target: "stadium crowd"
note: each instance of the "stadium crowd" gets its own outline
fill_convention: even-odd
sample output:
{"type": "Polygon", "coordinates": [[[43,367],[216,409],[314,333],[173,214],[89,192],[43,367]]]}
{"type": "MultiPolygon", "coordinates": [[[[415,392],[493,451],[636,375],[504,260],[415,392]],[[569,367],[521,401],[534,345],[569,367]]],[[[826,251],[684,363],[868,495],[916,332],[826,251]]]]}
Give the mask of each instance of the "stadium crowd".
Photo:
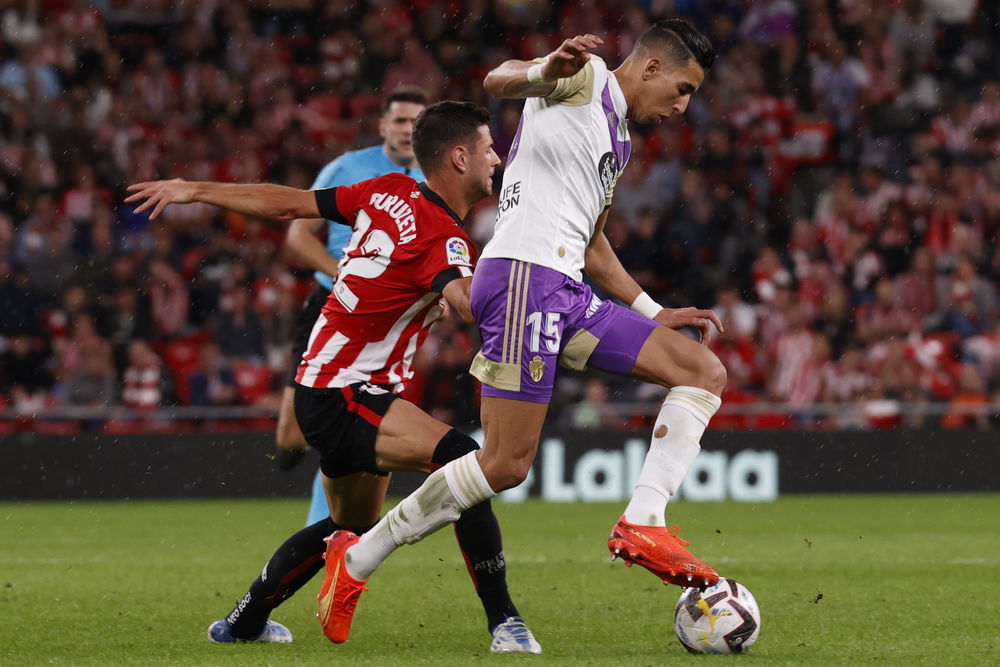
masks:
{"type": "MultiPolygon", "coordinates": [[[[784,403],[795,416],[717,416],[715,426],[737,428],[801,425],[989,427],[1000,405],[1000,6],[995,0],[641,0],[606,2],[583,0],[371,0],[211,0],[170,3],[158,0],[4,0],[0,9],[0,405],[27,414],[46,406],[276,405],[289,364],[290,335],[299,303],[311,287],[311,271],[285,247],[282,227],[200,205],[170,207],[154,222],[121,204],[126,184],[160,178],[241,182],[271,181],[307,189],[321,166],[346,150],[377,144],[381,94],[405,83],[422,85],[433,99],[468,99],[492,109],[497,152],[505,158],[519,123],[519,105],[489,99],[481,85],[484,73],[506,59],[544,57],[565,37],[589,32],[604,38],[598,54],[615,67],[655,18],[686,16],[711,37],[719,58],[686,114],[652,127],[633,126],[633,156],[617,186],[606,233],[626,267],[661,304],[715,308],[726,327],[711,343],[730,373],[724,404],[784,403]],[[899,407],[929,402],[982,407],[924,421],[899,407]],[[809,407],[830,402],[871,407],[825,420],[809,407]]],[[[467,425],[477,419],[476,385],[467,371],[477,344],[475,331],[452,315],[439,323],[417,358],[408,397],[444,421],[467,425]]],[[[643,419],[617,416],[604,406],[654,401],[647,388],[605,376],[564,374],[552,406],[566,425],[627,428],[643,419]]],[[[470,232],[480,245],[490,239],[496,196],[470,215],[470,232]]]]}

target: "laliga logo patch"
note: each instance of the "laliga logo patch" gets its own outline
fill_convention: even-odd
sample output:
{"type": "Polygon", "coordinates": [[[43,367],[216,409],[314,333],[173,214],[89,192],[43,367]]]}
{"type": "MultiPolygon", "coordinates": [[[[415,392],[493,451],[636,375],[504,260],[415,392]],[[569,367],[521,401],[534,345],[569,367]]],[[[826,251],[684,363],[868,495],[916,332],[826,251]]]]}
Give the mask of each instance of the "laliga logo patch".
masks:
{"type": "Polygon", "coordinates": [[[448,263],[452,265],[460,264],[465,265],[471,265],[471,254],[467,244],[463,239],[456,237],[451,237],[447,243],[447,255],[448,263]]]}
{"type": "Polygon", "coordinates": [[[618,158],[614,153],[608,152],[603,155],[599,161],[598,170],[603,189],[605,194],[609,191],[613,184],[618,171],[618,158]]]}

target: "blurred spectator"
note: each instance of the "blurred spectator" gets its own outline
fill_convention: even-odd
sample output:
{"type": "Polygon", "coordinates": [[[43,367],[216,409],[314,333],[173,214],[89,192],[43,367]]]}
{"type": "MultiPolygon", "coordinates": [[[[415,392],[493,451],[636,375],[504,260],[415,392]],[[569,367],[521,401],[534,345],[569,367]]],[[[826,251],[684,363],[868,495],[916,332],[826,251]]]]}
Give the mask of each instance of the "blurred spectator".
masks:
{"type": "Polygon", "coordinates": [[[200,365],[187,379],[189,386],[191,405],[235,405],[238,401],[238,393],[234,373],[216,343],[206,343],[200,349],[200,365]]]}
{"type": "Polygon", "coordinates": [[[759,0],[752,4],[739,26],[738,33],[740,37],[753,40],[762,44],[772,44],[793,33],[798,7],[790,0],[759,0]]]}
{"type": "Polygon", "coordinates": [[[230,310],[220,316],[214,334],[214,340],[226,358],[247,361],[263,361],[265,353],[263,324],[253,311],[249,291],[243,286],[232,291],[230,302],[230,310]]]}
{"type": "Polygon", "coordinates": [[[167,262],[159,258],[154,258],[148,265],[148,296],[152,320],[155,326],[155,335],[160,338],[165,338],[179,333],[187,324],[189,296],[181,275],[167,262]]]}
{"type": "Polygon", "coordinates": [[[51,374],[46,367],[47,353],[36,338],[20,333],[7,338],[7,348],[0,357],[0,394],[12,394],[17,391],[33,394],[49,389],[52,384],[51,374]]]}
{"type": "Polygon", "coordinates": [[[989,430],[989,423],[986,409],[989,399],[985,391],[985,384],[976,366],[972,364],[963,364],[959,379],[959,393],[954,396],[949,403],[949,409],[961,409],[963,412],[950,411],[941,418],[941,427],[945,429],[959,429],[973,426],[980,430],[989,430]]]}
{"type": "Polygon", "coordinates": [[[818,314],[812,322],[811,328],[823,336],[830,346],[832,357],[836,359],[840,359],[845,350],[854,341],[857,324],[849,299],[847,290],[842,285],[833,285],[824,294],[821,307],[818,314]]]}
{"type": "MultiPolygon", "coordinates": [[[[5,372],[1,400],[33,411],[55,402],[89,357],[107,355],[124,372],[133,340],[145,339],[181,372],[176,394],[186,396],[191,359],[169,356],[214,336],[243,377],[264,377],[286,365],[288,326],[311,278],[284,248],[279,228],[203,205],[169,207],[157,221],[121,205],[125,184],[165,177],[303,185],[305,177],[349,148],[378,143],[379,94],[385,85],[414,81],[449,99],[467,99],[491,106],[497,151],[509,153],[520,121],[519,105],[488,100],[481,85],[483,73],[508,57],[543,57],[566,37],[589,31],[605,40],[597,53],[614,68],[652,21],[665,16],[688,17],[710,33],[718,58],[686,112],[651,128],[634,127],[631,162],[618,183],[604,234],[641,287],[669,306],[717,304],[728,330],[713,342],[735,385],[725,401],[753,402],[771,393],[798,406],[821,400],[865,403],[844,424],[892,426],[904,423],[899,401],[950,400],[963,373],[952,352],[978,365],[987,394],[997,390],[997,281],[1000,277],[1000,45],[996,3],[934,0],[828,2],[824,0],[620,3],[512,1],[461,3],[293,3],[279,11],[261,4],[157,2],[7,4],[0,29],[0,308],[0,348],[15,370],[5,372]],[[22,379],[38,373],[43,383],[27,390],[22,379]]],[[[475,420],[476,390],[462,365],[476,345],[467,328],[446,320],[415,363],[421,367],[410,398],[448,419],[475,420]]],[[[214,361],[215,369],[190,387],[204,405],[237,403],[232,372],[214,361]]],[[[467,221],[479,244],[491,237],[497,197],[476,208],[467,221]]]]}
{"type": "Polygon", "coordinates": [[[815,347],[815,335],[807,329],[805,319],[798,306],[793,306],[786,312],[787,331],[778,338],[775,347],[775,369],[770,390],[773,397],[786,402],[793,407],[807,406],[817,401],[822,389],[815,347]]]}
{"type": "Polygon", "coordinates": [[[88,407],[101,407],[116,404],[117,385],[110,355],[104,350],[99,350],[84,357],[80,366],[64,385],[65,400],[68,405],[88,407]]]}
{"type": "Polygon", "coordinates": [[[575,429],[592,429],[607,428],[615,422],[604,409],[608,402],[608,387],[599,378],[588,378],[584,385],[582,400],[571,407],[570,422],[575,429]]]}
{"type": "Polygon", "coordinates": [[[925,247],[916,247],[911,257],[909,269],[898,275],[895,280],[900,302],[900,306],[903,311],[911,313],[926,324],[928,318],[937,311],[937,285],[938,279],[934,269],[933,257],[929,249],[925,247]]]}
{"type": "Polygon", "coordinates": [[[128,364],[123,373],[122,403],[127,407],[144,408],[155,408],[162,404],[164,397],[164,386],[165,380],[162,369],[162,362],[150,346],[148,342],[142,339],[135,339],[128,345],[128,364]]]}
{"type": "Polygon", "coordinates": [[[738,289],[731,285],[724,285],[717,292],[715,305],[711,308],[723,323],[724,328],[732,329],[732,334],[740,338],[752,339],[756,333],[758,316],[757,312],[752,305],[742,300],[738,289]]]}
{"type": "Polygon", "coordinates": [[[0,336],[29,335],[37,333],[39,313],[41,305],[32,288],[27,271],[15,269],[0,256],[0,312],[4,313],[0,320],[0,336]]]}
{"type": "Polygon", "coordinates": [[[877,282],[874,292],[874,301],[859,308],[857,324],[857,335],[859,340],[870,343],[893,336],[905,336],[916,324],[916,319],[914,313],[905,311],[900,305],[895,284],[891,279],[884,277],[877,282]]]}
{"type": "Polygon", "coordinates": [[[19,52],[17,56],[6,60],[0,67],[0,88],[20,101],[38,102],[42,99],[53,99],[60,95],[63,90],[57,71],[45,60],[41,42],[32,39],[22,39],[19,44],[19,52]]]}
{"type": "Polygon", "coordinates": [[[995,320],[996,298],[996,290],[989,280],[979,274],[975,265],[968,258],[960,257],[954,273],[939,282],[938,300],[946,310],[947,325],[964,337],[991,329],[995,320]]]}

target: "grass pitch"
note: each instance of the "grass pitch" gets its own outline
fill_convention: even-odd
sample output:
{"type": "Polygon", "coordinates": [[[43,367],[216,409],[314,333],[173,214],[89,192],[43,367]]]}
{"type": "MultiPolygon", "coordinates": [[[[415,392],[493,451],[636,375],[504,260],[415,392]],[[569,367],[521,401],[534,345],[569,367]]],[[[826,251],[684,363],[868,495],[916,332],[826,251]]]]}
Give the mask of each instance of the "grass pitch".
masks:
{"type": "Polygon", "coordinates": [[[745,665],[1000,665],[1000,626],[995,622],[1000,590],[1000,495],[922,495],[900,496],[785,497],[772,504],[675,502],[668,509],[697,555],[750,588],[762,608],[762,633],[748,654],[737,656],[688,656],[672,634],[671,619],[680,588],[663,586],[644,570],[609,562],[606,535],[623,508],[619,505],[494,504],[505,536],[509,583],[516,603],[544,648],[543,656],[489,654],[485,619],[450,529],[396,553],[372,579],[358,607],[351,641],[336,647],[325,640],[315,617],[319,576],[272,616],[289,627],[296,638],[292,645],[213,645],[206,639],[206,626],[227,614],[276,547],[305,521],[306,501],[113,502],[0,504],[0,664],[5,666],[74,665],[416,665],[520,664],[656,666],[739,662],[745,665]]]}

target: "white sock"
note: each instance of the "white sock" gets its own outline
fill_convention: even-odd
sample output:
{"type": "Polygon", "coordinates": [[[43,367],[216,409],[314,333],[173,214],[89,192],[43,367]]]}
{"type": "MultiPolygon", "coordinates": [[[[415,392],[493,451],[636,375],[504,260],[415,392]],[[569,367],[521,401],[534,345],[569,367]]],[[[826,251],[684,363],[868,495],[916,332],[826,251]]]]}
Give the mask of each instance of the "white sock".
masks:
{"type": "Polygon", "coordinates": [[[653,437],[633,496],[624,513],[626,522],[636,525],[651,526],[665,526],[665,510],[670,497],[676,494],[678,489],[700,450],[700,439],[711,418],[721,405],[721,399],[710,392],[699,388],[683,386],[672,388],[664,401],[654,425],[653,437]]]}
{"type": "Polygon", "coordinates": [[[395,549],[402,545],[415,543],[458,519],[462,511],[496,495],[488,483],[480,466],[475,452],[470,452],[432,473],[418,489],[392,509],[345,554],[345,563],[348,574],[358,580],[366,580],[395,549]]]}

